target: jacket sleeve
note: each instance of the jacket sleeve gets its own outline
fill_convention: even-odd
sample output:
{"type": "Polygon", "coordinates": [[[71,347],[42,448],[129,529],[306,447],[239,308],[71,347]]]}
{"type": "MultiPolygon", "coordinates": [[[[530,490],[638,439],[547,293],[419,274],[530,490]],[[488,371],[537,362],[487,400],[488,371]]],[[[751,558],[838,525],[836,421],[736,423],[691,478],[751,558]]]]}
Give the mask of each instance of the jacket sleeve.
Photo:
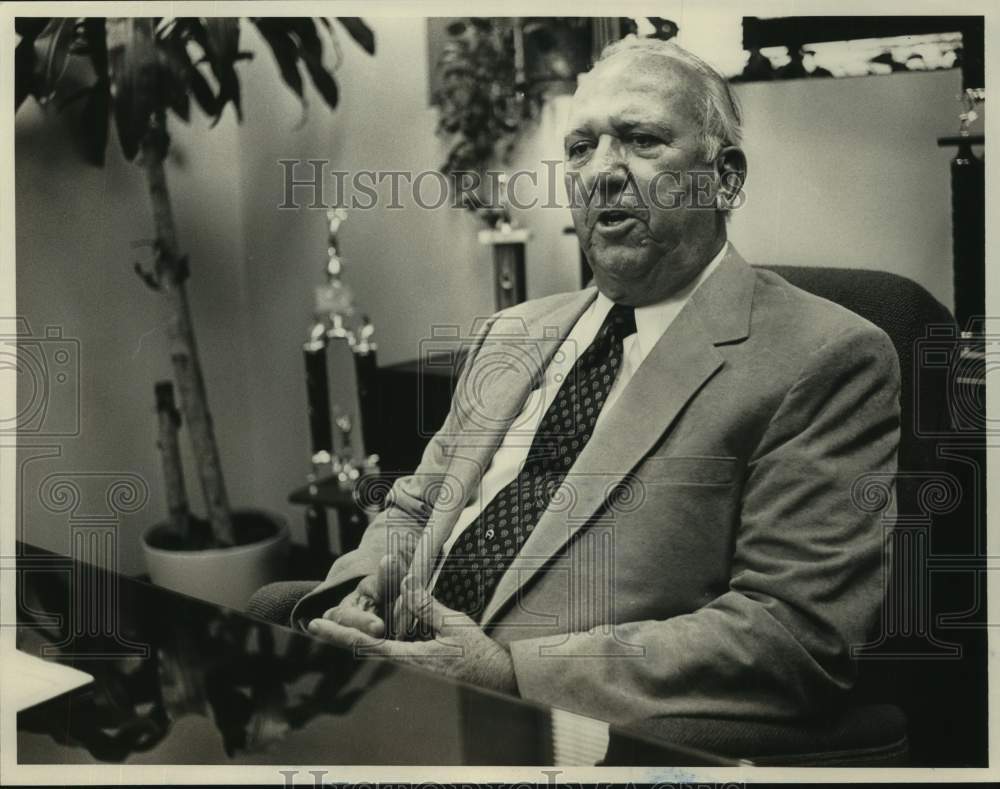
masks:
{"type": "MultiPolygon", "coordinates": [[[[408,567],[428,519],[434,507],[434,501],[445,482],[450,459],[449,449],[467,416],[457,398],[453,397],[448,416],[440,429],[430,440],[414,473],[397,479],[385,497],[385,507],[368,525],[357,548],[336,559],[324,580],[296,604],[291,615],[291,624],[302,628],[308,620],[320,615],[352,591],[361,579],[376,572],[382,557],[394,552],[402,557],[404,565],[408,567]]],[[[498,314],[489,319],[476,334],[463,359],[455,390],[458,394],[465,390],[472,363],[498,314]]]]}
{"type": "Polygon", "coordinates": [[[661,621],[636,621],[574,634],[515,641],[510,645],[520,692],[526,698],[564,707],[619,724],[659,715],[742,717],[777,720],[812,714],[853,684],[855,673],[850,648],[870,640],[881,607],[888,545],[884,531],[893,510],[877,510],[858,500],[859,486],[873,474],[890,486],[896,469],[899,434],[899,374],[897,354],[887,336],[870,324],[856,324],[811,353],[800,374],[774,414],[747,467],[728,590],[697,611],[661,621]],[[624,650],[622,644],[638,645],[640,650],[624,650]]]}

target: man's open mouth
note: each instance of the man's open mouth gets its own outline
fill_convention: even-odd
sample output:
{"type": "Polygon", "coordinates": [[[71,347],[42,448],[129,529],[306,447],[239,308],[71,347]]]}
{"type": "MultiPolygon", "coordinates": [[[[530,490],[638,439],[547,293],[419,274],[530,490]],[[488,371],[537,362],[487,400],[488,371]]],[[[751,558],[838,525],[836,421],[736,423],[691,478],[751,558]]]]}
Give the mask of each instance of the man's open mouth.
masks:
{"type": "Polygon", "coordinates": [[[637,217],[632,213],[628,211],[617,209],[607,209],[599,212],[596,224],[596,229],[603,235],[616,235],[628,232],[637,221],[637,217]]]}
{"type": "Polygon", "coordinates": [[[634,218],[634,215],[622,210],[602,210],[598,216],[598,224],[609,226],[618,224],[628,219],[634,218]]]}

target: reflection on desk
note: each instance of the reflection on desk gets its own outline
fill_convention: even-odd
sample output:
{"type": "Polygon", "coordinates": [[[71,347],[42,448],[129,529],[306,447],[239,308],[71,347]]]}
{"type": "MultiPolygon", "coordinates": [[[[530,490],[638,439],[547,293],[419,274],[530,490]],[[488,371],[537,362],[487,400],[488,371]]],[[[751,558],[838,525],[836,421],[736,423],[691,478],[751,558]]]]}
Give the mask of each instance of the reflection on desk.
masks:
{"type": "MultiPolygon", "coordinates": [[[[78,668],[95,676],[93,683],[18,714],[18,762],[23,764],[110,763],[161,764],[215,764],[552,765],[558,761],[554,748],[552,711],[544,707],[482,690],[391,661],[365,659],[293,631],[132,579],[22,545],[18,563],[18,647],[26,652],[78,668]]],[[[662,744],[663,764],[724,764],[730,762],[662,744]]]]}

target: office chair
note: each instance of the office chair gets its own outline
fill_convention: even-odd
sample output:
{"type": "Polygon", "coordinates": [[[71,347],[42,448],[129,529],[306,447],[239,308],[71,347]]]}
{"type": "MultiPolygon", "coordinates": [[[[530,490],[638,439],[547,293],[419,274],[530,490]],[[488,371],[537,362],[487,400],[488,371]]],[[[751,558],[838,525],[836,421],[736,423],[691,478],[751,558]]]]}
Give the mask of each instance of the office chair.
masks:
{"type": "MultiPolygon", "coordinates": [[[[625,728],[659,739],[761,764],[814,766],[899,766],[914,761],[922,765],[971,764],[985,758],[985,632],[968,629],[960,637],[963,659],[947,661],[899,656],[877,647],[860,659],[858,684],[847,704],[815,720],[784,723],[733,719],[662,717],[636,721],[625,728]],[[983,721],[981,734],[976,727],[977,719],[983,721]]],[[[796,286],[847,307],[886,331],[899,354],[901,370],[901,432],[897,508],[900,522],[924,508],[922,486],[927,479],[953,472],[939,456],[936,434],[946,434],[950,426],[948,380],[918,381],[918,347],[932,325],[958,336],[951,313],[917,283],[897,275],[872,270],[766,266],[796,286]]],[[[285,624],[295,602],[315,584],[308,582],[286,582],[263,587],[249,603],[250,614],[285,624]]],[[[655,764],[654,752],[644,753],[641,743],[612,735],[604,762],[605,766],[655,764]]],[[[932,545],[953,547],[948,535],[970,515],[968,506],[946,517],[935,517],[930,524],[932,545]]],[[[968,587],[946,587],[933,601],[933,612],[954,612],[970,608],[968,587]]],[[[922,578],[926,568],[914,551],[894,550],[892,572],[905,579],[922,578]]],[[[894,594],[908,594],[904,584],[902,590],[891,585],[886,608],[896,610],[908,602],[891,599],[894,594]]]]}

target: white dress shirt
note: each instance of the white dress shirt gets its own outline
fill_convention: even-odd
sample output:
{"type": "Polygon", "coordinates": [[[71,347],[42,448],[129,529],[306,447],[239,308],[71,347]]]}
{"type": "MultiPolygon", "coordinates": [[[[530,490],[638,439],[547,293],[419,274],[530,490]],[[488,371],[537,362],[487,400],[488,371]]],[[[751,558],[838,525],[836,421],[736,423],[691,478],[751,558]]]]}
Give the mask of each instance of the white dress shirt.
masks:
{"type": "MultiPolygon", "coordinates": [[[[445,542],[431,582],[432,590],[448,554],[461,533],[479,517],[484,506],[518,475],[525,461],[542,418],[554,399],[562,383],[573,367],[578,357],[594,340],[613,304],[603,293],[599,294],[579,318],[547,367],[540,386],[529,394],[521,411],[497,449],[476,490],[459,515],[448,538],[445,542]]],[[[635,308],[636,333],[624,339],[621,367],[597,419],[598,425],[612,408],[644,359],[663,335],[694,292],[716,268],[728,249],[728,242],[692,282],[679,292],[660,302],[635,308]]]]}

